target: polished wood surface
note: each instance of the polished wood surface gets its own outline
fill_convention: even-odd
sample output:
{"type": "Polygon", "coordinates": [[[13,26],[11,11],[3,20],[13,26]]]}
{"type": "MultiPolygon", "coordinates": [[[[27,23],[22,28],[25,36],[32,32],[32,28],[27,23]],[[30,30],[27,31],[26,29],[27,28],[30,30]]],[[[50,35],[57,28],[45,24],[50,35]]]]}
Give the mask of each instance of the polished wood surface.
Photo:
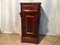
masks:
{"type": "Polygon", "coordinates": [[[40,7],[41,3],[21,3],[21,14],[20,12],[21,17],[21,21],[22,25],[21,24],[22,28],[22,42],[27,42],[38,43],[39,41],[39,26],[40,14],[41,16],[40,11],[40,7]]]}

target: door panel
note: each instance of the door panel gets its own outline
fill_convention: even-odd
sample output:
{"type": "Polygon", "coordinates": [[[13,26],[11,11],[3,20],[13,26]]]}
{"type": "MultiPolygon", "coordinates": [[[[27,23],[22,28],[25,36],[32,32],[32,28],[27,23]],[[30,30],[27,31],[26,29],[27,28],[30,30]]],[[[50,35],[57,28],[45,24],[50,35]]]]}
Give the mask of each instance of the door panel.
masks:
{"type": "Polygon", "coordinates": [[[26,15],[26,34],[34,34],[34,16],[26,15]]]}
{"type": "Polygon", "coordinates": [[[38,17],[37,19],[37,14],[32,14],[28,13],[30,14],[23,13],[23,19],[22,23],[24,24],[22,24],[23,26],[22,30],[23,28],[23,32],[22,32],[24,36],[32,36],[32,37],[37,35],[38,33],[37,34],[38,31],[37,30],[38,26],[37,28],[38,20],[37,22],[38,17]]]}

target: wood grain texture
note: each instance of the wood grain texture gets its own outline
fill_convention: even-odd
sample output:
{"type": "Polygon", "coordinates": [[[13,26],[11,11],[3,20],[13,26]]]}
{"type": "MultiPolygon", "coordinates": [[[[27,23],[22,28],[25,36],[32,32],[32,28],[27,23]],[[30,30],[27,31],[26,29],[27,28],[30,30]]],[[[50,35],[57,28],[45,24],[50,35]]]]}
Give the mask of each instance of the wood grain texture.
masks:
{"type": "Polygon", "coordinates": [[[22,25],[21,24],[22,28],[22,42],[27,42],[38,43],[39,41],[39,25],[40,15],[41,17],[40,12],[40,7],[41,3],[21,3],[21,14],[20,12],[21,17],[21,21],[22,25]]]}

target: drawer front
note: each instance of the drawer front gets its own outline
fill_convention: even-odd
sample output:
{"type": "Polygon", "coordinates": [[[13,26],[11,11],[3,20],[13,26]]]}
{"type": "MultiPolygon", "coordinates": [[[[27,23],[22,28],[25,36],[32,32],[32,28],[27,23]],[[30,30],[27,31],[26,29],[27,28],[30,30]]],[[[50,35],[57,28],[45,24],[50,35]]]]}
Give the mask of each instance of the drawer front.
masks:
{"type": "Polygon", "coordinates": [[[23,4],[21,5],[22,7],[22,12],[38,12],[39,10],[39,5],[37,4],[23,4]]]}

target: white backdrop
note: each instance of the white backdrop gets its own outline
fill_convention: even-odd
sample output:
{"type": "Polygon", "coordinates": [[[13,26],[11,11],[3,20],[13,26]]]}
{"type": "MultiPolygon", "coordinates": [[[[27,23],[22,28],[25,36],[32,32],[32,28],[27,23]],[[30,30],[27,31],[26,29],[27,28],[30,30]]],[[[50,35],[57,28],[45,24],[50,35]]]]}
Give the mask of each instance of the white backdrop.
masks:
{"type": "Polygon", "coordinates": [[[60,1],[58,0],[32,0],[34,1],[30,0],[2,0],[4,1],[0,0],[0,2],[2,2],[0,5],[1,6],[0,9],[1,9],[0,12],[0,28],[2,33],[16,33],[21,34],[21,17],[19,15],[20,10],[21,6],[20,8],[20,3],[22,2],[26,3],[25,2],[29,3],[27,2],[32,3],[37,2],[41,2],[41,17],[40,28],[40,32],[41,34],[52,35],[60,35],[60,14],[59,16],[60,12],[59,14],[60,10],[60,1]]]}
{"type": "Polygon", "coordinates": [[[21,28],[20,30],[21,25],[20,27],[20,22],[19,9],[17,8],[19,4],[18,1],[19,0],[3,0],[2,3],[2,12],[1,17],[2,17],[0,21],[1,21],[1,32],[4,33],[18,33],[19,35],[21,28]]]}

